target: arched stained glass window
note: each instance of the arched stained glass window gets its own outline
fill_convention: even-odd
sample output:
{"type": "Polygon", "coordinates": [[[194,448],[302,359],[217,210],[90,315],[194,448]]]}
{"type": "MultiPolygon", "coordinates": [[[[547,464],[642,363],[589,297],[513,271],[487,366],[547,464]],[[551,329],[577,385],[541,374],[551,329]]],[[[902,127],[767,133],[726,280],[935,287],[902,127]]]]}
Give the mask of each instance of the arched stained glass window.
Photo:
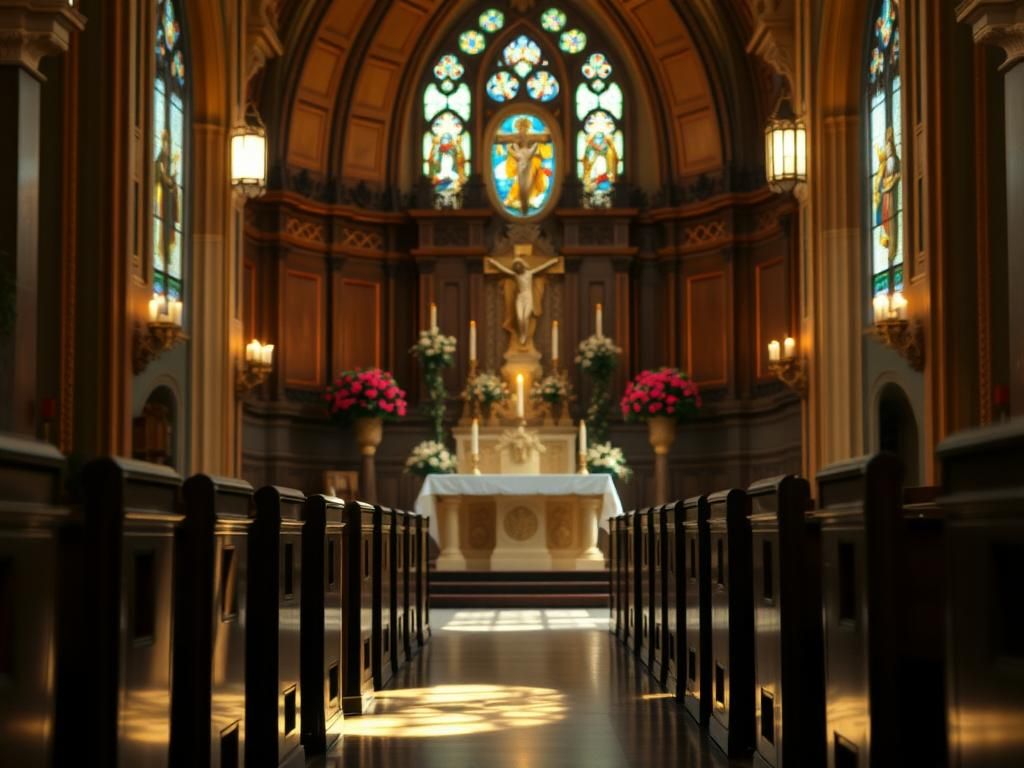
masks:
{"type": "Polygon", "coordinates": [[[156,61],[153,97],[153,223],[152,228],[154,293],[171,300],[180,301],[183,293],[185,240],[183,233],[185,173],[187,167],[186,122],[188,73],[185,51],[185,35],[179,3],[175,0],[156,0],[156,36],[155,53],[156,61]]]}
{"type": "Polygon", "coordinates": [[[869,59],[867,64],[868,158],[870,201],[870,248],[872,298],[902,292],[904,280],[903,208],[902,159],[903,152],[901,66],[899,3],[895,0],[876,0],[871,21],[869,59]]]}
{"type": "MultiPolygon", "coordinates": [[[[519,169],[508,150],[515,145],[513,128],[495,128],[496,120],[528,117],[547,127],[535,129],[538,135],[550,135],[550,157],[537,157],[523,173],[553,175],[576,169],[583,207],[611,207],[617,183],[624,173],[626,148],[624,129],[626,101],[619,68],[578,14],[555,6],[502,11],[482,4],[469,11],[430,65],[423,88],[423,172],[431,188],[434,208],[461,208],[463,191],[471,175],[471,136],[478,136],[478,167],[494,186],[515,181],[510,175],[519,169]],[[471,95],[480,93],[482,103],[473,105],[471,95]],[[555,167],[556,156],[566,167],[555,167]]],[[[502,200],[509,217],[542,216],[557,199],[554,185],[547,185],[538,177],[529,186],[549,190],[524,204],[512,187],[504,192],[492,188],[492,199],[502,200]]]]}

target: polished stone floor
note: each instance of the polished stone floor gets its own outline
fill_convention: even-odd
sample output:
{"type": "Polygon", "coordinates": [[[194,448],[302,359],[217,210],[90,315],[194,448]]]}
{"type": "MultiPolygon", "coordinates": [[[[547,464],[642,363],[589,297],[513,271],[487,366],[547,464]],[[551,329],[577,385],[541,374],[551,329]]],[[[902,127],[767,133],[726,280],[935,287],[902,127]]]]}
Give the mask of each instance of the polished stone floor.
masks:
{"type": "Polygon", "coordinates": [[[749,766],[749,762],[728,762],[675,701],[664,696],[607,630],[607,612],[578,609],[432,611],[433,640],[377,698],[371,714],[344,720],[343,734],[326,765],[349,768],[658,768],[665,766],[695,768],[749,766]]]}

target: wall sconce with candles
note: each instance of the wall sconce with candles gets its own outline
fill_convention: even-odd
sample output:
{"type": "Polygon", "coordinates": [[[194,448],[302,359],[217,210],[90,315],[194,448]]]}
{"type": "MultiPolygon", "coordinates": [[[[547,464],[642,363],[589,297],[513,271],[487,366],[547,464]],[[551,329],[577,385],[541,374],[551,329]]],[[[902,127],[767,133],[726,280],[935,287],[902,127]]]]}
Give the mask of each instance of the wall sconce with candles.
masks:
{"type": "Polygon", "coordinates": [[[266,382],[273,367],[273,353],[275,348],[273,344],[262,344],[255,339],[245,346],[244,364],[238,374],[236,385],[236,390],[240,395],[266,382]]]}
{"type": "Polygon", "coordinates": [[[874,335],[886,346],[892,348],[905,358],[914,370],[922,371],[924,367],[924,335],[923,328],[919,322],[908,320],[908,302],[900,290],[877,294],[873,299],[874,335]]]}
{"type": "Polygon", "coordinates": [[[159,294],[154,294],[148,305],[148,321],[144,330],[140,325],[136,325],[133,354],[133,371],[137,376],[155,359],[164,352],[169,350],[178,344],[188,340],[188,336],[184,333],[182,324],[183,312],[183,304],[181,300],[171,299],[159,294]]]}
{"type": "Polygon", "coordinates": [[[807,389],[807,378],[804,364],[802,359],[798,357],[796,349],[796,341],[791,337],[786,337],[780,346],[779,340],[771,340],[768,345],[768,368],[777,378],[801,397],[806,397],[807,389]]]}
{"type": "Polygon", "coordinates": [[[268,156],[266,128],[254,105],[250,104],[247,109],[244,122],[232,130],[230,138],[231,173],[231,184],[237,195],[244,200],[256,198],[263,194],[266,188],[268,156]]]}
{"type": "Polygon", "coordinates": [[[778,193],[793,191],[799,185],[807,182],[806,128],[802,120],[797,117],[787,96],[783,94],[765,128],[765,170],[767,183],[771,190],[778,193]]]}

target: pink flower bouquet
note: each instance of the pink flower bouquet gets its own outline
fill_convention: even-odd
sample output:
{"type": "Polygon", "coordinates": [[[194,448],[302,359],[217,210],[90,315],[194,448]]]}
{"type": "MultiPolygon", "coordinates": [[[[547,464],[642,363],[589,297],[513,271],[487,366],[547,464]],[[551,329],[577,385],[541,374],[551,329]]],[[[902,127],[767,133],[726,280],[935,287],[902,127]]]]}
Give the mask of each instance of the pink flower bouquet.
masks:
{"type": "Polygon", "coordinates": [[[347,371],[340,373],[333,384],[327,388],[324,397],[331,416],[345,421],[362,417],[379,418],[390,421],[406,416],[407,410],[406,393],[398,385],[391,373],[375,368],[366,370],[347,371]]]}
{"type": "Polygon", "coordinates": [[[681,420],[695,415],[702,404],[698,387],[685,374],[674,368],[662,368],[657,370],[646,370],[641,372],[628,384],[620,403],[624,419],[628,421],[645,421],[651,418],[663,416],[677,420],[681,420]]]}

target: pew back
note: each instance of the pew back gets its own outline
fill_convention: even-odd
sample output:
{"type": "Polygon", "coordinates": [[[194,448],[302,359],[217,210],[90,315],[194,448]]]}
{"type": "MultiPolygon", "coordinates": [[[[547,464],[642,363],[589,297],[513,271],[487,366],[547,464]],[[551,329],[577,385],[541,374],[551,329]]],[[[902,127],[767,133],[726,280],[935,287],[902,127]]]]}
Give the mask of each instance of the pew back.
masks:
{"type": "Polygon", "coordinates": [[[683,501],[681,523],[683,536],[685,628],[683,640],[685,672],[685,683],[680,686],[686,710],[702,725],[706,725],[710,718],[712,690],[711,677],[710,551],[708,522],[710,510],[706,496],[696,496],[683,501]]]}
{"type": "Polygon", "coordinates": [[[374,555],[372,605],[373,654],[372,661],[375,689],[382,689],[390,680],[393,674],[392,659],[392,631],[391,591],[393,580],[392,544],[391,537],[393,525],[393,510],[375,505],[373,519],[373,543],[374,555]]]}
{"type": "Polygon", "coordinates": [[[361,502],[349,500],[344,507],[343,551],[342,560],[344,571],[342,579],[343,631],[343,667],[342,671],[343,709],[345,715],[361,715],[373,699],[374,688],[372,664],[374,573],[374,507],[361,502]]]}

